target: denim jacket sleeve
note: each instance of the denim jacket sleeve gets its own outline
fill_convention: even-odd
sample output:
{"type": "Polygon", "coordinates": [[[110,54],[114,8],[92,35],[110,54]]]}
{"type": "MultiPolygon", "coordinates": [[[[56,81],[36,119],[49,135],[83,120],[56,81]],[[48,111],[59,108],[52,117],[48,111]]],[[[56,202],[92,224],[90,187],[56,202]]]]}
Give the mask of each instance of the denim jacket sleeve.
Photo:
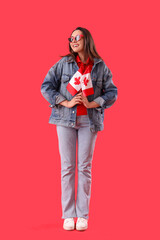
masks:
{"type": "Polygon", "coordinates": [[[117,88],[114,84],[112,80],[112,73],[109,68],[108,68],[105,63],[104,70],[103,81],[102,86],[104,94],[103,94],[100,96],[99,96],[92,101],[94,101],[100,105],[100,106],[96,108],[97,110],[100,109],[104,109],[108,108],[113,105],[117,98],[117,88]]]}
{"type": "Polygon", "coordinates": [[[59,61],[51,67],[48,72],[44,79],[44,80],[41,86],[41,92],[43,96],[51,105],[48,106],[50,107],[57,107],[58,104],[63,101],[67,99],[57,91],[60,85],[61,71],[62,67],[60,61],[59,61]]]}

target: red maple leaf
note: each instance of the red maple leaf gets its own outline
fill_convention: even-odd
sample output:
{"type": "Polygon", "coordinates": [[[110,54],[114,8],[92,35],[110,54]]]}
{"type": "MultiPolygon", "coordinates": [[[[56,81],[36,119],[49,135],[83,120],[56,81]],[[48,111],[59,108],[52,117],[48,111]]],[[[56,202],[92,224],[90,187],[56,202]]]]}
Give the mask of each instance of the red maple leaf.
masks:
{"type": "Polygon", "coordinates": [[[85,77],[84,81],[83,82],[86,87],[88,85],[86,84],[90,81],[85,77]]]}
{"type": "Polygon", "coordinates": [[[73,79],[75,80],[74,84],[77,85],[81,84],[80,83],[80,77],[73,79]]]}

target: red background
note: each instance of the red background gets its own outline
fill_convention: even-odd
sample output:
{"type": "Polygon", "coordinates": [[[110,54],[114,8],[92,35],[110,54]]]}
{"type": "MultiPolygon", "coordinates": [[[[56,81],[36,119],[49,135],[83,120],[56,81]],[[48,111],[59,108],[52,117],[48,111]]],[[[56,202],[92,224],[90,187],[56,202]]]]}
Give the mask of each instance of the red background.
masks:
{"type": "Polygon", "coordinates": [[[104,240],[160,239],[159,224],[160,207],[159,186],[160,181],[159,174],[159,92],[160,83],[159,64],[159,10],[158,1],[95,1],[81,1],[43,1],[6,1],[1,6],[1,93],[1,165],[0,169],[1,185],[1,214],[1,239],[46,239],[95,239],[99,237],[104,240]],[[114,82],[118,89],[118,98],[115,104],[110,108],[105,110],[104,130],[98,134],[94,155],[92,169],[92,188],[88,230],[83,232],[63,230],[61,215],[60,160],[56,130],[56,126],[48,123],[51,110],[48,103],[41,94],[40,88],[45,76],[50,68],[60,59],[59,55],[68,54],[68,37],[77,26],[85,27],[91,32],[98,52],[112,72],[114,82]]]}

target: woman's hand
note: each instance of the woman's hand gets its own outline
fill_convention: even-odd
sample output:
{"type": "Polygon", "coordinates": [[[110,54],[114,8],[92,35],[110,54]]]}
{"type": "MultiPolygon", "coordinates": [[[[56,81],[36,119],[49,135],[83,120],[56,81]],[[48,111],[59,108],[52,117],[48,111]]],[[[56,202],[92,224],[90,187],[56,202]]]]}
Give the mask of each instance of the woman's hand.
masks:
{"type": "Polygon", "coordinates": [[[60,104],[66,107],[71,108],[74,106],[74,105],[83,103],[83,105],[87,108],[95,108],[100,106],[100,105],[93,101],[91,102],[88,101],[87,97],[84,96],[82,92],[79,93],[69,101],[67,100],[62,101],[60,104]]]}
{"type": "Polygon", "coordinates": [[[82,93],[81,92],[79,93],[75,96],[69,101],[68,100],[67,106],[68,108],[72,108],[73,106],[77,104],[81,104],[82,102],[82,93]]]}
{"type": "Polygon", "coordinates": [[[83,96],[83,92],[82,94],[82,102],[83,104],[86,108],[90,108],[90,103],[87,98],[88,97],[83,96]]]}
{"type": "Polygon", "coordinates": [[[82,92],[82,102],[86,108],[96,108],[100,106],[100,105],[93,101],[89,102],[87,97],[84,96],[82,92]]]}

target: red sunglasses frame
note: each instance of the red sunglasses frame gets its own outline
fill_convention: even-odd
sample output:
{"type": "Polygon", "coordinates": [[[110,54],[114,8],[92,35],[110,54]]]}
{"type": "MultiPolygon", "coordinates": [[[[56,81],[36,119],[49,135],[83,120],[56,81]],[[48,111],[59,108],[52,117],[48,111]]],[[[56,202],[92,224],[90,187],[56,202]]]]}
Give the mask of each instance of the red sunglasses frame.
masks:
{"type": "Polygon", "coordinates": [[[71,39],[71,38],[76,41],[76,42],[80,41],[83,36],[84,38],[84,35],[80,34],[78,34],[74,37],[72,37],[68,38],[69,42],[74,42],[69,40],[71,39]],[[75,38],[77,38],[75,37],[79,35],[80,37],[81,38],[77,41],[76,40],[75,38]]]}

